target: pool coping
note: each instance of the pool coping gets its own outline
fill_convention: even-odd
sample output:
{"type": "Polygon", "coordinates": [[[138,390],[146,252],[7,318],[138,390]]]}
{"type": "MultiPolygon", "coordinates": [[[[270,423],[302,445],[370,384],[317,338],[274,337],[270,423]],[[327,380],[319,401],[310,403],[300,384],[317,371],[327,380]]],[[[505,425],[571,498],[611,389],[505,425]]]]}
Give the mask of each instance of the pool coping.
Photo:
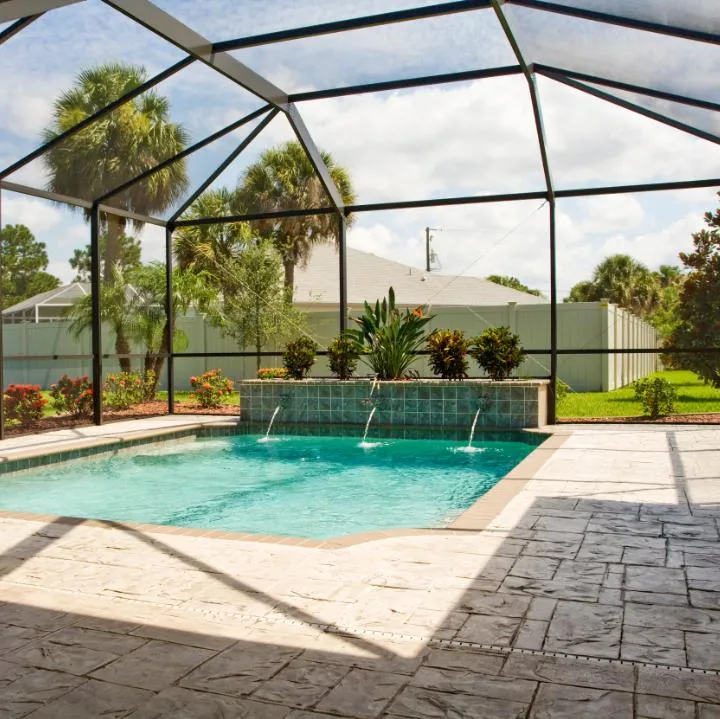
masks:
{"type": "MultiPolygon", "coordinates": [[[[0,510],[0,518],[111,529],[121,528],[127,531],[142,533],[168,534],[321,549],[341,549],[377,540],[408,536],[449,535],[458,531],[479,532],[485,529],[500,512],[564,443],[570,435],[565,428],[554,430],[548,426],[540,430],[519,430],[532,434],[549,434],[547,438],[533,449],[521,462],[447,526],[439,528],[400,528],[357,533],[324,539],[188,528],[175,526],[51,515],[37,513],[0,510]]],[[[0,465],[13,461],[28,464],[19,470],[42,465],[34,461],[51,456],[65,456],[54,464],[94,455],[80,452],[90,449],[98,453],[109,452],[153,442],[159,438],[176,439],[191,437],[208,428],[237,429],[238,423],[224,419],[219,421],[191,422],[165,427],[115,432],[111,434],[67,440],[62,448],[36,445],[25,451],[21,448],[11,451],[14,456],[10,457],[0,449],[0,465]]]]}

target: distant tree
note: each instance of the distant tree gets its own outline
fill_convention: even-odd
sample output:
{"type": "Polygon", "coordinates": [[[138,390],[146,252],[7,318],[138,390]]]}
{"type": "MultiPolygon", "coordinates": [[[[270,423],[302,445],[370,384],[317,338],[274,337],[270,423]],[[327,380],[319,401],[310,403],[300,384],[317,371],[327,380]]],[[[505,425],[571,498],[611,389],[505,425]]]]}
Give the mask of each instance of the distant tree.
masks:
{"type": "Polygon", "coordinates": [[[680,294],[678,312],[679,321],[669,340],[671,345],[690,348],[719,348],[717,353],[684,354],[681,363],[714,387],[720,388],[720,210],[705,213],[704,220],[709,229],[704,229],[692,235],[694,250],[688,253],[680,253],[680,259],[689,271],[684,280],[680,294]]]}
{"type": "Polygon", "coordinates": [[[650,322],[657,331],[661,338],[667,340],[675,330],[680,321],[679,311],[680,307],[680,297],[685,278],[683,271],[679,266],[661,265],[657,271],[653,273],[660,288],[660,299],[656,308],[648,318],[650,322]]]}
{"type": "Polygon", "coordinates": [[[46,272],[48,265],[48,257],[45,243],[37,241],[31,231],[24,225],[8,225],[0,230],[2,299],[2,309],[18,303],[35,295],[58,287],[62,283],[58,278],[46,272]]]}
{"type": "Polygon", "coordinates": [[[595,268],[591,282],[585,281],[577,284],[570,290],[569,301],[596,301],[604,299],[644,317],[649,316],[656,308],[660,301],[660,291],[658,281],[654,275],[646,266],[627,255],[618,254],[607,257],[595,268]]]}
{"type": "MultiPolygon", "coordinates": [[[[139,267],[141,263],[141,244],[139,239],[123,233],[117,240],[117,251],[118,257],[116,264],[125,272],[139,267]]],[[[83,249],[75,249],[69,263],[71,267],[76,272],[73,282],[90,282],[91,252],[90,244],[83,249]]],[[[101,276],[104,276],[104,261],[107,235],[103,233],[100,237],[101,265],[101,276]]]]}
{"type": "Polygon", "coordinates": [[[530,288],[518,279],[512,276],[493,275],[489,275],[486,279],[491,282],[523,292],[537,296],[542,296],[540,290],[530,288]]]}
{"type": "Polygon", "coordinates": [[[598,289],[592,280],[585,280],[575,284],[571,289],[568,297],[564,299],[564,302],[588,302],[597,301],[601,298],[598,295],[598,289]]]}
{"type": "MultiPolygon", "coordinates": [[[[251,211],[267,211],[309,209],[327,204],[326,193],[302,145],[298,142],[288,142],[281,146],[269,149],[260,156],[259,160],[248,167],[241,179],[237,194],[237,205],[251,211]]],[[[311,254],[313,246],[322,243],[335,243],[337,239],[337,216],[333,213],[320,215],[301,216],[279,220],[269,220],[257,224],[260,234],[273,242],[282,259],[286,300],[291,304],[293,295],[295,266],[305,266],[311,254]]],[[[328,152],[320,152],[321,156],[339,190],[345,204],[352,204],[356,197],[349,174],[345,169],[337,164],[328,152]]],[[[353,217],[349,215],[348,222],[352,222],[353,217]]]]}
{"type": "Polygon", "coordinates": [[[257,369],[260,369],[261,361],[260,352],[270,341],[285,339],[296,334],[304,328],[304,315],[287,304],[284,290],[282,258],[270,240],[260,240],[246,247],[242,254],[227,266],[226,293],[223,299],[223,332],[235,339],[241,349],[252,347],[257,353],[257,369]]]}

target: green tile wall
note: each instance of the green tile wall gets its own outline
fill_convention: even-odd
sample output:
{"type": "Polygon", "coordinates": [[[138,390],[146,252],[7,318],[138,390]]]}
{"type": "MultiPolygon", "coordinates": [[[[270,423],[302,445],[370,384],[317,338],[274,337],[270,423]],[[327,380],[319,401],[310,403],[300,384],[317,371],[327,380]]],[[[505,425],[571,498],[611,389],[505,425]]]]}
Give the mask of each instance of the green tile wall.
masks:
{"type": "Polygon", "coordinates": [[[545,424],[544,414],[548,381],[512,381],[493,383],[486,380],[472,380],[456,383],[441,381],[378,382],[372,392],[372,382],[364,380],[342,382],[326,380],[283,381],[279,380],[249,380],[235,384],[240,393],[241,422],[267,423],[278,405],[280,409],[275,421],[280,424],[364,425],[374,406],[375,410],[373,422],[383,426],[467,428],[472,424],[475,413],[479,409],[478,427],[505,429],[534,428],[545,424]]]}

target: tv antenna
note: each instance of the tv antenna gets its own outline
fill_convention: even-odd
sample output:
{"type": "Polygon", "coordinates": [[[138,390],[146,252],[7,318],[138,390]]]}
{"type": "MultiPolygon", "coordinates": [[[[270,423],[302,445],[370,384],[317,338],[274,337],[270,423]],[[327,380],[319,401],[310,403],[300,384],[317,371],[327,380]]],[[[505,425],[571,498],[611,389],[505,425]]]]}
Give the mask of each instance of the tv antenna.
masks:
{"type": "Polygon", "coordinates": [[[437,228],[425,227],[426,241],[426,272],[431,272],[433,268],[433,264],[435,265],[435,269],[440,269],[441,265],[438,256],[431,248],[431,242],[433,238],[430,231],[442,231],[442,228],[437,228]]]}

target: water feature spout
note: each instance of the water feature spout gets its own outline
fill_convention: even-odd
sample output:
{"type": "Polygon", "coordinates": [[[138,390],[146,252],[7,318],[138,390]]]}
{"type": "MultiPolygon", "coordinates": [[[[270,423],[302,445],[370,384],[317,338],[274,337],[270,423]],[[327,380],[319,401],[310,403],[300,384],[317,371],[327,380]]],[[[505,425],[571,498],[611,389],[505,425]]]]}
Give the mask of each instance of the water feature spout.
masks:
{"type": "Polygon", "coordinates": [[[472,446],[476,425],[479,415],[483,408],[478,408],[475,414],[472,424],[468,443],[468,447],[472,446]]]}
{"type": "Polygon", "coordinates": [[[271,417],[266,433],[265,437],[258,441],[265,442],[270,441],[270,433],[275,419],[281,408],[279,404],[275,409],[271,417]]]}
{"type": "Polygon", "coordinates": [[[376,374],[373,379],[369,397],[370,396],[371,398],[373,394],[378,383],[378,375],[376,374]]]}
{"type": "Polygon", "coordinates": [[[376,407],[373,407],[369,415],[365,428],[362,441],[365,442],[367,437],[368,431],[372,420],[376,410],[376,407]]]}

